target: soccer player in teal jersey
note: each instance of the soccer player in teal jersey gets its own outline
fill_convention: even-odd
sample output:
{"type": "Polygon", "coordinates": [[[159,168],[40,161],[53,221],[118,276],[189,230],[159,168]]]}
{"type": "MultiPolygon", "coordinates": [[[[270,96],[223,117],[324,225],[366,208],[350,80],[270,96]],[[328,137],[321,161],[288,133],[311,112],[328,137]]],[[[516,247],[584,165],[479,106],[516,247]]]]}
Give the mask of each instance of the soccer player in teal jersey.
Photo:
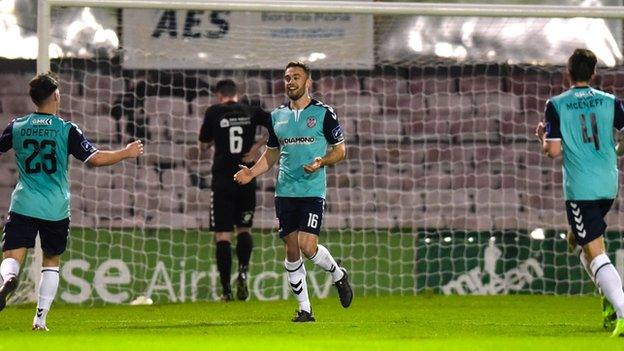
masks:
{"type": "Polygon", "coordinates": [[[111,165],[128,158],[135,158],[143,154],[143,147],[140,141],[131,142],[123,149],[115,151],[104,151],[96,149],[85,137],[78,126],[59,117],[60,95],[56,79],[51,74],[41,74],[30,80],[30,97],[37,107],[36,112],[12,120],[0,137],[0,153],[14,149],[19,173],[19,180],[12,194],[9,215],[4,227],[2,244],[3,260],[0,266],[0,275],[3,281],[0,291],[0,310],[4,309],[8,295],[17,288],[20,266],[26,257],[27,249],[34,247],[36,236],[39,234],[43,253],[41,277],[38,294],[38,302],[33,323],[33,330],[47,331],[46,316],[55,297],[59,282],[60,255],[65,251],[69,232],[70,214],[70,198],[68,170],[69,154],[93,167],[111,165]]]}
{"type": "Polygon", "coordinates": [[[280,163],[275,196],[276,213],[279,223],[279,236],[284,241],[286,253],[285,267],[291,288],[299,304],[299,308],[292,322],[314,322],[307,289],[305,266],[300,254],[301,252],[315,264],[330,273],[337,288],[342,306],[346,308],[350,306],[353,295],[346,270],[338,265],[328,250],[318,242],[324,207],[326,191],[326,175],[325,166],[334,165],[345,158],[346,152],[343,133],[332,108],[310,97],[309,90],[311,85],[310,68],[302,62],[289,62],[286,67],[284,81],[289,102],[273,111],[268,125],[269,135],[267,149],[253,167],[240,166],[241,170],[234,175],[234,179],[241,185],[246,184],[256,177],[268,171],[279,159],[280,163]]]}
{"type": "Polygon", "coordinates": [[[614,129],[620,130],[624,129],[624,105],[612,95],[592,88],[589,84],[595,74],[596,56],[590,50],[578,49],[569,58],[567,67],[572,85],[571,89],[550,99],[546,104],[545,115],[546,122],[538,124],[536,134],[541,142],[543,150],[551,159],[563,154],[563,183],[566,208],[569,225],[574,236],[574,242],[583,248],[580,257],[584,267],[614,309],[617,320],[612,336],[624,336],[624,293],[620,276],[605,252],[604,235],[607,226],[604,218],[610,209],[618,191],[617,154],[621,151],[614,141],[614,129]]]}

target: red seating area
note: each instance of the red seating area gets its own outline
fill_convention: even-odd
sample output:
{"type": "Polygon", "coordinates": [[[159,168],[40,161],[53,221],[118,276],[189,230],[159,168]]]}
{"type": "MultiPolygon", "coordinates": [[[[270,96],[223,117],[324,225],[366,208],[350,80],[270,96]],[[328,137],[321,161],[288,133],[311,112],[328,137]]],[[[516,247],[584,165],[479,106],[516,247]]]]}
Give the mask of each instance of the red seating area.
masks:
{"type": "MultiPolygon", "coordinates": [[[[561,71],[510,70],[506,75],[452,75],[448,73],[415,75],[363,74],[322,75],[314,82],[313,93],[315,97],[334,107],[346,133],[348,145],[348,160],[328,171],[328,214],[334,226],[386,227],[394,225],[420,227],[443,227],[472,229],[550,227],[565,227],[562,197],[560,161],[553,161],[540,154],[533,135],[534,126],[541,120],[546,99],[567,88],[561,71]]],[[[87,226],[169,226],[187,228],[205,225],[209,208],[210,159],[199,160],[196,145],[199,130],[205,109],[216,101],[212,94],[191,99],[179,96],[146,96],[141,112],[150,135],[146,142],[146,156],[137,164],[129,163],[106,170],[94,170],[72,163],[72,188],[74,195],[75,224],[87,226]]],[[[118,147],[132,138],[127,131],[125,117],[118,121],[110,113],[117,96],[125,90],[123,78],[91,73],[81,76],[60,74],[63,92],[62,117],[74,121],[102,148],[118,147]]],[[[286,100],[280,74],[232,77],[240,84],[244,97],[262,103],[268,111],[286,100]]],[[[33,107],[23,89],[28,79],[21,75],[0,75],[0,110],[4,122],[32,111],[33,107]]],[[[261,213],[258,217],[261,226],[273,227],[274,174],[259,179],[258,203],[261,213]]],[[[0,213],[5,213],[11,188],[17,179],[15,166],[0,169],[0,213]]],[[[624,72],[606,71],[597,78],[598,86],[617,94],[624,94],[624,72]]],[[[220,74],[203,77],[212,84],[225,76],[220,74]]],[[[0,156],[1,163],[9,164],[9,154],[0,156]]]]}

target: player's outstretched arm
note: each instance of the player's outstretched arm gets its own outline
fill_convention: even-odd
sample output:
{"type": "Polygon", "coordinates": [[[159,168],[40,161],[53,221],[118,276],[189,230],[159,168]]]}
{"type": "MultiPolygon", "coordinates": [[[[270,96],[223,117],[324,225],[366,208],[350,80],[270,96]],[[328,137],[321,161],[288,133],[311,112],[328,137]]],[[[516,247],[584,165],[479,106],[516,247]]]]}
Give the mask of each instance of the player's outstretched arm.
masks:
{"type": "Polygon", "coordinates": [[[313,173],[322,167],[326,166],[330,166],[335,164],[345,159],[346,157],[346,148],[345,143],[341,143],[332,147],[325,157],[317,157],[311,164],[304,165],[304,169],[306,173],[313,173]]]}
{"type": "Polygon", "coordinates": [[[278,161],[280,154],[279,148],[267,148],[252,168],[249,168],[243,165],[239,165],[240,169],[234,176],[234,181],[241,185],[244,185],[248,183],[256,177],[265,173],[278,161]]]}
{"type": "Polygon", "coordinates": [[[95,154],[87,161],[90,166],[97,167],[112,165],[117,163],[125,159],[132,158],[136,158],[143,154],[143,146],[142,141],[138,140],[128,144],[125,148],[119,150],[111,151],[99,151],[95,154]]]}

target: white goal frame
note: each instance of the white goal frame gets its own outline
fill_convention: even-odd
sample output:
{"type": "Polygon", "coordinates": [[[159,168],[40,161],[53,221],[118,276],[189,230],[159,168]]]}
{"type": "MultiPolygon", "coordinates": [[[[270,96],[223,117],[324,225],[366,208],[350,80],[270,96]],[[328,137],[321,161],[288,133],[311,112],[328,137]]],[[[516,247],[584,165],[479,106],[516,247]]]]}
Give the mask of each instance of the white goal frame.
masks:
{"type": "Polygon", "coordinates": [[[51,11],[52,7],[86,7],[143,9],[154,8],[211,10],[230,11],[274,12],[341,13],[376,15],[407,15],[477,17],[556,18],[571,18],[578,17],[612,19],[624,19],[624,7],[611,6],[591,7],[544,5],[510,5],[438,3],[391,3],[355,1],[304,1],[274,0],[270,2],[233,0],[228,1],[174,0],[163,1],[159,0],[39,0],[38,5],[37,26],[38,46],[37,73],[47,72],[50,68],[49,47],[50,43],[51,11]]]}

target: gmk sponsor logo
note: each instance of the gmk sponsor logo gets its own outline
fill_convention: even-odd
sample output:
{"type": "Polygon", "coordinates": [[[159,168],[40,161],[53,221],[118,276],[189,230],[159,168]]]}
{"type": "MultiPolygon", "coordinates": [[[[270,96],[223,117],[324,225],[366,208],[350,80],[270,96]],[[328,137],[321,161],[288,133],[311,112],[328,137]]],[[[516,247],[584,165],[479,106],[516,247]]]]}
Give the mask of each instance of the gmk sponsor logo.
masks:
{"type": "MultiPolygon", "coordinates": [[[[61,270],[61,277],[66,283],[66,288],[59,294],[62,300],[69,303],[82,303],[94,298],[98,298],[108,303],[124,303],[140,295],[166,297],[167,302],[179,302],[203,300],[218,300],[221,288],[216,265],[211,265],[208,271],[201,271],[185,269],[185,261],[180,261],[176,267],[167,267],[163,261],[158,261],[153,269],[149,269],[150,276],[141,277],[141,281],[148,281],[145,291],[133,291],[133,276],[128,265],[121,259],[109,259],[93,269],[95,273],[93,279],[86,279],[83,273],[92,271],[91,265],[87,260],[73,259],[64,264],[61,270]],[[199,296],[199,290],[208,286],[208,296],[199,296]]],[[[267,301],[287,299],[292,295],[287,276],[285,272],[264,271],[249,277],[248,285],[252,296],[261,301],[267,301]]],[[[325,272],[319,272],[309,271],[307,276],[309,293],[319,298],[325,298],[329,295],[333,281],[330,275],[325,272]]],[[[233,274],[232,281],[237,277],[233,274]]]]}
{"type": "Polygon", "coordinates": [[[534,280],[544,276],[544,271],[539,261],[533,258],[529,258],[521,263],[516,267],[504,272],[497,272],[497,264],[501,257],[502,251],[491,242],[484,250],[484,262],[483,267],[477,266],[465,273],[452,280],[441,288],[443,293],[448,295],[453,293],[461,295],[468,294],[505,294],[511,291],[518,291],[531,285],[534,280]]]}

